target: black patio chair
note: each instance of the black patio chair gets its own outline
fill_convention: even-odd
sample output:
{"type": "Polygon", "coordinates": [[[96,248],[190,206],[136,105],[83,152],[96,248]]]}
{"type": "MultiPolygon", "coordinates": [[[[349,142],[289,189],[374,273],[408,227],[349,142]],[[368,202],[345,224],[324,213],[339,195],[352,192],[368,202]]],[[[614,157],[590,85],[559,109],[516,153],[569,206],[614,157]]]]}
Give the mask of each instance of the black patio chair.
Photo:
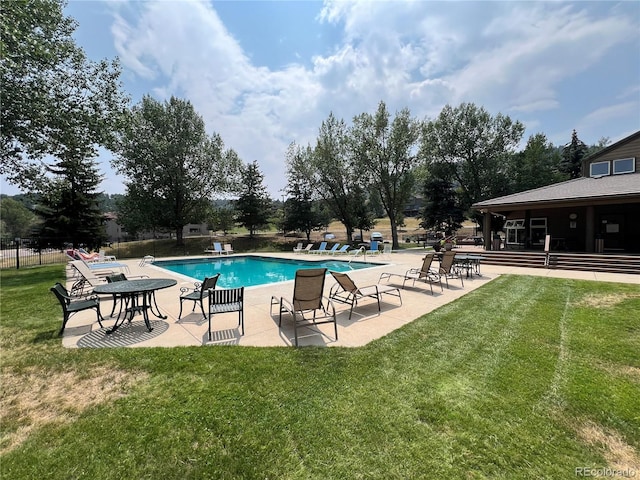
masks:
{"type": "Polygon", "coordinates": [[[244,320],[243,309],[244,287],[240,287],[229,289],[208,289],[209,307],[208,325],[209,341],[212,341],[211,324],[212,316],[216,314],[238,312],[239,318],[238,325],[241,329],[241,335],[244,335],[244,320]]]}
{"type": "Polygon", "coordinates": [[[102,322],[103,318],[100,311],[99,302],[99,298],[96,296],[90,296],[79,300],[76,298],[70,296],[66,288],[59,282],[49,289],[51,290],[59,301],[63,310],[63,320],[59,335],[62,335],[65,329],[67,323],[71,315],[78,312],[91,309],[95,309],[97,316],[97,320],[101,328],[103,328],[102,322]]]}
{"type": "Polygon", "coordinates": [[[203,299],[207,298],[208,291],[215,288],[217,282],[220,275],[219,273],[211,277],[205,278],[202,283],[196,282],[193,289],[185,287],[180,288],[181,293],[180,300],[180,310],[178,320],[180,320],[182,312],[183,302],[188,300],[194,302],[192,312],[194,312],[197,305],[199,302],[203,317],[206,321],[207,317],[205,312],[203,299]]]}

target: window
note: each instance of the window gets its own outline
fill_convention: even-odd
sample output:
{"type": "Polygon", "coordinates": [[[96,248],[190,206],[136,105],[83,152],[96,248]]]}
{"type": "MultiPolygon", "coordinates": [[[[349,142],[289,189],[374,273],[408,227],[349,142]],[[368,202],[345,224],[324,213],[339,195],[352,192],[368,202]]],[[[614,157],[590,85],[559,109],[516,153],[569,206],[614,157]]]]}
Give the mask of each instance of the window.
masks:
{"type": "Polygon", "coordinates": [[[590,165],[590,177],[596,177],[605,176],[610,174],[610,162],[606,161],[602,162],[595,162],[590,165]]]}
{"type": "Polygon", "coordinates": [[[635,171],[635,158],[627,158],[625,159],[619,159],[613,161],[613,175],[619,174],[632,173],[635,171]]]}
{"type": "Polygon", "coordinates": [[[514,219],[512,220],[507,220],[505,223],[504,228],[506,235],[506,244],[522,244],[524,241],[524,219],[514,219]]]}

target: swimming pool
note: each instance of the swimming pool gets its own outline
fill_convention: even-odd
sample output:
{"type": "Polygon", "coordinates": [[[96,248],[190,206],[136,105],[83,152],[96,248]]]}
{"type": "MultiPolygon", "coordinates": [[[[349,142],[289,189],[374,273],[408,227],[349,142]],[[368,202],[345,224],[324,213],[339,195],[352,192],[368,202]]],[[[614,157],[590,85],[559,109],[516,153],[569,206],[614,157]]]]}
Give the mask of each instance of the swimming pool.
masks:
{"type": "Polygon", "coordinates": [[[337,260],[328,260],[315,261],[257,256],[235,256],[227,257],[157,261],[152,265],[201,281],[205,278],[221,273],[217,285],[223,288],[247,287],[291,280],[295,279],[295,272],[300,269],[323,268],[340,272],[346,272],[381,265],[362,262],[353,262],[337,260]]]}

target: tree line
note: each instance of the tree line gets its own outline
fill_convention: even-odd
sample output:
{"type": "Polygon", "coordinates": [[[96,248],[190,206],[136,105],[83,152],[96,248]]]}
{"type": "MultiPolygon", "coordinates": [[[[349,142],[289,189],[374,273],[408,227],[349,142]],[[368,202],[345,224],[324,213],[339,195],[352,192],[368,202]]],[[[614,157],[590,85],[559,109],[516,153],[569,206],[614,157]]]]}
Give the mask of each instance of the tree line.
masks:
{"type": "MultiPolygon", "coordinates": [[[[160,229],[173,231],[180,245],[184,225],[205,221],[228,231],[236,223],[246,227],[251,235],[276,220],[282,229],[310,233],[325,226],[334,218],[343,224],[349,239],[356,230],[370,230],[381,210],[390,220],[394,247],[398,248],[398,227],[403,224],[405,207],[412,196],[422,195],[425,207],[421,214],[423,227],[452,233],[476,201],[537,187],[579,176],[581,159],[599,146],[587,147],[574,132],[570,143],[561,148],[553,146],[542,133],[531,136],[523,150],[517,151],[525,126],[502,114],[493,115],[472,103],[444,107],[436,119],[417,120],[406,107],[392,116],[382,100],[374,113],[356,114],[348,124],[331,113],[319,126],[316,143],[302,146],[293,141],[286,152],[287,199],[278,220],[257,160],[244,163],[216,132],[208,136],[203,119],[188,100],[173,97],[163,102],[146,95],[134,106],[120,84],[121,69],[118,61],[91,62],[71,37],[78,23],[63,14],[63,0],[18,0],[4,3],[0,20],[2,135],[0,172],[11,182],[34,195],[30,209],[37,218],[39,235],[63,238],[67,242],[97,246],[105,239],[99,186],[102,178],[96,163],[99,146],[114,152],[112,167],[125,178],[126,193],[117,202],[118,221],[131,233],[160,229]],[[234,199],[225,206],[215,206],[214,199],[234,199]]],[[[15,217],[16,206],[2,199],[3,220],[15,217]]]]}

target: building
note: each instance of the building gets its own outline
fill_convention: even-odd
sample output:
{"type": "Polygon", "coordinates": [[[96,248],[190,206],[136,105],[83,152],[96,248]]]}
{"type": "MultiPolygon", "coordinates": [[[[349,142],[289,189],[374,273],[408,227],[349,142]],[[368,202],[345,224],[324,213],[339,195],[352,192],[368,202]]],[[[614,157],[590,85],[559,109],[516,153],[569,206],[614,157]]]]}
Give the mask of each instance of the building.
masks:
{"type": "MultiPolygon", "coordinates": [[[[104,215],[105,221],[105,226],[108,242],[115,242],[134,240],[123,228],[118,222],[117,214],[113,212],[109,212],[104,215]]],[[[198,236],[206,236],[210,234],[206,222],[199,224],[188,224],[183,227],[183,237],[198,236]]],[[[135,240],[144,240],[158,238],[171,238],[174,233],[165,231],[159,232],[145,231],[140,233],[136,236],[135,240]]]]}
{"type": "Polygon", "coordinates": [[[640,130],[584,159],[580,178],[527,191],[475,203],[472,207],[484,214],[483,229],[485,248],[490,249],[496,246],[491,243],[491,215],[499,215],[505,219],[503,230],[505,234],[504,243],[505,248],[549,249],[559,251],[640,253],[640,130]],[[551,236],[546,246],[547,235],[551,236]]]}

